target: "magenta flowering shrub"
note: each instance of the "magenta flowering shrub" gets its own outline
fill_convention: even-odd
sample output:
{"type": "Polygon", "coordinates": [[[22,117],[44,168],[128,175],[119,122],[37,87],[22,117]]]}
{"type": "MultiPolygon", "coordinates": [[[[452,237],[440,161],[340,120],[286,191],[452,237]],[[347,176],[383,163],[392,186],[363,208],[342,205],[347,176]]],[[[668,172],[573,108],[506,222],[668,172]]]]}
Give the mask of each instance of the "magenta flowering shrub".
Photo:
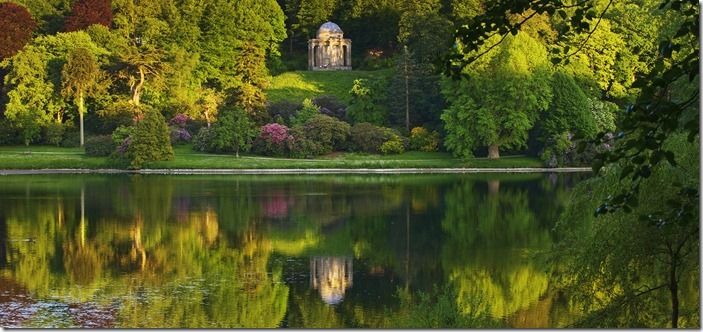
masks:
{"type": "Polygon", "coordinates": [[[170,127],[171,126],[175,126],[181,128],[185,128],[186,124],[190,120],[188,116],[184,114],[178,114],[172,118],[169,122],[170,127]]]}
{"type": "Polygon", "coordinates": [[[261,127],[260,134],[260,138],[261,138],[274,144],[281,144],[285,142],[289,139],[289,129],[287,126],[276,123],[271,123],[265,125],[261,127]]]}
{"type": "Polygon", "coordinates": [[[270,123],[261,127],[258,138],[255,140],[253,148],[256,153],[272,156],[283,156],[288,154],[288,147],[293,138],[290,134],[287,126],[276,123],[270,123]]]}
{"type": "Polygon", "coordinates": [[[183,114],[178,114],[169,121],[169,125],[171,130],[170,136],[172,144],[179,144],[186,143],[191,141],[192,137],[191,133],[185,128],[187,124],[190,119],[187,115],[183,114]]]}

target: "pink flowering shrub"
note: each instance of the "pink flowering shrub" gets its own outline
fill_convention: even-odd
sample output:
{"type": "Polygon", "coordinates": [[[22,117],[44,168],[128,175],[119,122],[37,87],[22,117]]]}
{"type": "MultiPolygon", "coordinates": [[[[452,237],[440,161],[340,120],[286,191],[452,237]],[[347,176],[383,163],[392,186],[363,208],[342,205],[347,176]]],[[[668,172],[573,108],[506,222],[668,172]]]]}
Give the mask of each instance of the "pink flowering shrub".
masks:
{"type": "Polygon", "coordinates": [[[287,126],[276,123],[270,123],[261,127],[258,138],[255,140],[253,148],[256,153],[273,156],[283,156],[288,154],[288,147],[293,138],[290,134],[287,126]]]}
{"type": "Polygon", "coordinates": [[[178,114],[172,118],[169,122],[169,125],[181,128],[185,128],[186,125],[189,119],[188,115],[182,114],[178,114]]]}
{"type": "Polygon", "coordinates": [[[169,121],[171,132],[171,140],[172,144],[180,144],[190,142],[192,138],[192,136],[186,127],[188,121],[190,120],[188,116],[184,114],[178,114],[169,121]]]}

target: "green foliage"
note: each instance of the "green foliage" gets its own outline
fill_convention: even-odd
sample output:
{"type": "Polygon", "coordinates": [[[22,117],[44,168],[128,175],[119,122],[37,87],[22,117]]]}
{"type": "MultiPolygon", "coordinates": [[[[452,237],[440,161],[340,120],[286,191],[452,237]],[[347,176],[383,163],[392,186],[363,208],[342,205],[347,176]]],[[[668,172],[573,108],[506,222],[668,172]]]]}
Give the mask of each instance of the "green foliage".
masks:
{"type": "Polygon", "coordinates": [[[83,116],[86,111],[85,104],[85,99],[96,94],[99,90],[100,82],[102,75],[95,57],[87,48],[76,48],[69,53],[67,61],[63,67],[61,73],[62,87],[61,91],[64,96],[73,98],[78,110],[80,119],[81,143],[83,143],[83,116]]]}
{"type": "Polygon", "coordinates": [[[393,134],[390,139],[383,143],[380,147],[380,152],[386,155],[391,154],[401,154],[405,152],[405,146],[403,141],[399,135],[393,134]]]}
{"type": "Polygon", "coordinates": [[[595,327],[615,327],[636,326],[658,328],[672,327],[672,323],[681,327],[693,327],[699,324],[700,301],[697,289],[700,281],[699,232],[699,208],[680,210],[681,200],[686,199],[680,188],[688,185],[697,186],[700,180],[698,169],[700,159],[698,142],[689,143],[684,135],[678,134],[668,139],[664,145],[675,153],[676,166],[667,162],[657,165],[647,179],[642,181],[636,200],[639,204],[629,213],[621,211],[595,216],[592,212],[615,190],[629,186],[628,180],[622,180],[617,167],[604,170],[603,175],[580,183],[572,194],[567,207],[561,217],[556,229],[562,241],[555,249],[554,258],[564,269],[561,275],[570,277],[560,278],[560,285],[566,289],[576,308],[585,314],[572,325],[595,327]],[[680,214],[674,223],[668,213],[680,214]]]}
{"type": "Polygon", "coordinates": [[[542,114],[539,123],[540,139],[543,145],[543,150],[540,155],[542,160],[553,166],[564,164],[564,155],[571,146],[572,139],[590,139],[594,138],[598,130],[591,104],[587,96],[580,88],[572,77],[563,72],[557,71],[552,77],[552,86],[553,98],[549,109],[542,114]]]}
{"type": "Polygon", "coordinates": [[[429,131],[423,127],[416,127],[411,130],[410,135],[410,147],[412,150],[428,152],[434,152],[438,150],[439,144],[439,134],[435,131],[429,131]]]}
{"type": "Polygon", "coordinates": [[[59,146],[63,138],[66,128],[64,124],[58,123],[49,123],[45,128],[44,136],[47,143],[52,145],[59,146]]]}
{"type": "Polygon", "coordinates": [[[354,125],[351,129],[350,133],[351,149],[355,151],[359,151],[369,153],[376,153],[380,152],[381,145],[390,139],[389,131],[385,128],[379,127],[366,122],[362,122],[354,125]]]}
{"type": "Polygon", "coordinates": [[[130,168],[138,169],[148,162],[164,160],[172,160],[174,156],[173,149],[170,142],[170,129],[167,124],[165,119],[158,111],[147,109],[144,113],[143,119],[135,124],[132,132],[129,138],[129,144],[126,151],[125,156],[129,161],[130,168]]]}
{"type": "Polygon", "coordinates": [[[85,143],[85,151],[86,155],[98,157],[103,156],[108,156],[114,152],[117,146],[110,135],[101,135],[97,136],[92,136],[87,139],[85,143]]]}
{"type": "Polygon", "coordinates": [[[78,49],[83,49],[93,57],[104,58],[109,52],[95,45],[84,31],[83,32],[61,33],[51,36],[39,36],[15,56],[2,63],[8,72],[5,78],[5,84],[9,90],[8,94],[9,100],[6,106],[5,116],[24,132],[23,136],[27,145],[37,137],[38,130],[49,123],[54,122],[63,122],[66,115],[67,103],[59,93],[62,83],[62,69],[72,51],[78,49]]]}
{"type": "Polygon", "coordinates": [[[349,93],[352,97],[348,108],[348,116],[354,123],[367,122],[379,125],[383,125],[387,119],[388,111],[384,105],[386,96],[384,87],[386,82],[378,80],[356,79],[349,93]]]}
{"type": "Polygon", "coordinates": [[[492,146],[512,148],[520,148],[526,144],[528,132],[533,127],[541,112],[548,108],[552,96],[547,65],[546,48],[533,38],[523,33],[519,33],[503,42],[498,50],[490,53],[490,59],[482,58],[482,62],[475,64],[465,72],[469,77],[456,81],[445,81],[443,92],[449,104],[442,116],[447,134],[445,145],[455,156],[468,157],[473,155],[473,150],[481,146],[492,146]]]}
{"type": "Polygon", "coordinates": [[[320,150],[318,154],[325,154],[340,150],[344,148],[350,134],[351,126],[347,123],[326,115],[318,114],[307,121],[303,126],[306,138],[320,145],[320,150]]]}
{"type": "Polygon", "coordinates": [[[201,141],[209,135],[210,141],[205,151],[212,152],[235,152],[238,158],[240,151],[247,151],[250,147],[253,140],[256,136],[257,132],[247,113],[242,108],[238,107],[227,106],[221,110],[217,122],[208,130],[212,133],[203,133],[198,144],[201,145],[205,142],[201,141]]]}
{"type": "Polygon", "coordinates": [[[314,104],[310,99],[307,98],[302,101],[302,107],[295,115],[290,118],[290,122],[291,126],[302,125],[314,117],[315,115],[320,114],[320,107],[314,104]]]}

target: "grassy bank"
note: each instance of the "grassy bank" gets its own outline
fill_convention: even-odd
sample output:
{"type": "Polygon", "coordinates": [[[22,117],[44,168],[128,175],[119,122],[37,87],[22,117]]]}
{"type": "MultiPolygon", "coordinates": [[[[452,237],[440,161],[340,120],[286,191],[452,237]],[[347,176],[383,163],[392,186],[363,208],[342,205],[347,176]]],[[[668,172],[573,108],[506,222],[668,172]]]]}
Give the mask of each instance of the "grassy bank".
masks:
{"type": "Polygon", "coordinates": [[[269,102],[278,102],[282,101],[301,102],[306,98],[312,99],[319,96],[326,95],[332,95],[345,102],[349,102],[350,97],[349,93],[355,79],[371,79],[390,75],[390,70],[380,70],[378,71],[346,71],[324,72],[302,71],[289,72],[273,77],[271,85],[266,91],[269,102]]]}
{"type": "MultiPolygon", "coordinates": [[[[351,153],[338,153],[314,159],[294,159],[253,156],[243,156],[239,158],[225,154],[219,155],[200,153],[191,150],[190,146],[177,146],[174,160],[147,164],[144,168],[173,169],[251,169],[300,168],[304,169],[315,168],[458,168],[462,167],[489,168],[543,167],[542,163],[536,158],[520,156],[508,156],[494,161],[483,158],[457,159],[446,153],[407,152],[401,155],[382,156],[351,153]]],[[[117,168],[108,157],[88,157],[78,148],[63,148],[39,146],[29,147],[0,147],[0,169],[82,168],[90,169],[107,168],[117,168]]]]}

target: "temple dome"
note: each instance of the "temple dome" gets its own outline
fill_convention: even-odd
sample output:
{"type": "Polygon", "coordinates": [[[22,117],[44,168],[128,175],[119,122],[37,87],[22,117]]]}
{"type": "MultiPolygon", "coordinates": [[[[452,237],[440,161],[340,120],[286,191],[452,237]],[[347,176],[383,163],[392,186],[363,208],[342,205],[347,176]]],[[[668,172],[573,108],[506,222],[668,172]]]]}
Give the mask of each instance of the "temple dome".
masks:
{"type": "Polygon", "coordinates": [[[343,32],[340,27],[336,24],[328,21],[320,26],[317,33],[318,38],[326,36],[337,35],[342,36],[343,32]]]}

